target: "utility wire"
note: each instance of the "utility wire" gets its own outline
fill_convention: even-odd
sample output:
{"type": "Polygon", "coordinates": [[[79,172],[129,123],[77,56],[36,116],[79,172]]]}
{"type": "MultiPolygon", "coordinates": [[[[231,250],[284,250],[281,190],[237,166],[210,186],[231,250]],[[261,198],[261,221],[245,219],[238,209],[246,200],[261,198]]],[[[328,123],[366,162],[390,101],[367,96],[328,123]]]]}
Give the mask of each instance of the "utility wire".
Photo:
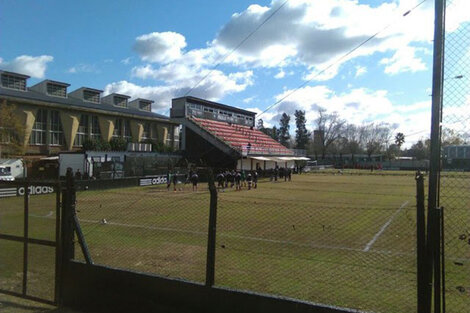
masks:
{"type": "MultiPolygon", "coordinates": [[[[287,98],[293,94],[312,81],[318,76],[320,75],[336,64],[373,39],[378,35],[393,25],[398,21],[396,20],[383,28],[362,42],[335,61],[319,72],[313,77],[309,80],[303,83],[298,87],[283,97],[279,100],[269,106],[263,111],[257,115],[257,119],[258,118],[282,102],[287,98]]],[[[270,18],[286,4],[289,1],[287,0],[275,11],[249,35],[234,49],[231,53],[237,49],[244,42],[270,18]]],[[[406,17],[417,8],[428,0],[423,0],[415,6],[404,13],[403,13],[401,17],[406,17]]],[[[216,148],[212,147],[201,154],[198,158],[202,158],[216,148]]],[[[227,135],[228,136],[235,134],[238,130],[235,129],[233,132],[227,135]]],[[[219,62],[213,70],[223,62],[223,61],[219,62]]],[[[198,85],[194,86],[187,94],[198,85]]],[[[228,55],[225,56],[224,61],[225,59],[228,55]]],[[[204,78],[208,76],[207,74],[204,78]]]]}
{"type": "Polygon", "coordinates": [[[281,9],[286,5],[289,0],[286,0],[275,10],[261,23],[251,32],[241,41],[228,53],[224,55],[220,61],[204,76],[188,91],[184,94],[184,96],[188,96],[196,87],[210,75],[234,52],[241,46],[255,33],[265,24],[281,9]]]}
{"type": "MultiPolygon", "coordinates": [[[[310,79],[306,81],[296,88],[274,103],[269,106],[256,117],[258,118],[268,111],[276,106],[305,86],[314,80],[314,79],[328,70],[364,45],[373,39],[381,33],[393,25],[397,22],[397,20],[387,25],[380,30],[363,41],[355,47],[327,66],[315,75],[310,79]]],[[[401,17],[406,17],[413,11],[428,0],[423,0],[415,6],[404,13],[403,13],[401,17]]]]}

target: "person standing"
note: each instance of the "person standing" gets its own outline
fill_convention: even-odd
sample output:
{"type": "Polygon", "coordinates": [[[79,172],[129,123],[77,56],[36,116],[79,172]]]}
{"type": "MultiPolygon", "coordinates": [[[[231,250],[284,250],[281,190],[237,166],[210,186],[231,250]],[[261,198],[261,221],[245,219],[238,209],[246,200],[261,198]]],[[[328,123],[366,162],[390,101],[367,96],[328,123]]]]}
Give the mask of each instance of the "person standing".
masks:
{"type": "Polygon", "coordinates": [[[220,171],[218,175],[216,177],[218,184],[219,191],[221,187],[223,192],[224,191],[225,179],[224,175],[222,171],[220,171]]]}
{"type": "Polygon", "coordinates": [[[197,193],[198,185],[198,174],[195,172],[193,172],[191,177],[190,179],[192,184],[192,188],[193,192],[196,191],[197,193]]]}
{"type": "Polygon", "coordinates": [[[244,170],[241,171],[241,176],[242,186],[245,187],[246,187],[246,174],[244,170]]]}
{"type": "Polygon", "coordinates": [[[254,171],[253,174],[252,178],[253,180],[253,188],[256,189],[257,189],[258,176],[258,172],[256,171],[254,171]]]}
{"type": "Polygon", "coordinates": [[[177,182],[178,184],[177,172],[174,172],[173,175],[172,179],[174,188],[174,192],[176,192],[177,189],[176,188],[177,182]]]}
{"type": "Polygon", "coordinates": [[[239,172],[238,171],[235,175],[236,190],[239,191],[241,190],[241,173],[239,172]]]}
{"type": "Polygon", "coordinates": [[[171,177],[172,179],[170,172],[171,171],[167,171],[166,178],[167,188],[168,192],[171,185],[171,177]]]}
{"type": "Polygon", "coordinates": [[[248,190],[251,190],[252,184],[252,174],[249,172],[247,176],[248,190]]]}

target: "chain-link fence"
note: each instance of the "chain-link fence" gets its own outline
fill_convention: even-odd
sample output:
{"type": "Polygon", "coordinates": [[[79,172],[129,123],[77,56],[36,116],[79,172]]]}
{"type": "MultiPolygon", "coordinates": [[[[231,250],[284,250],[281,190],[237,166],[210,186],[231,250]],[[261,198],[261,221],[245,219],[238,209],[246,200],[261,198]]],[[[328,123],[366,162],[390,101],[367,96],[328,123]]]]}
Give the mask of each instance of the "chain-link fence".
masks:
{"type": "Polygon", "coordinates": [[[440,204],[444,209],[444,235],[445,273],[444,285],[446,312],[468,312],[470,305],[470,182],[470,85],[470,22],[458,24],[461,14],[467,14],[465,10],[465,1],[455,0],[447,0],[446,17],[446,31],[444,61],[444,80],[441,137],[442,157],[442,169],[440,181],[440,204]]]}
{"type": "MultiPolygon", "coordinates": [[[[205,277],[205,265],[207,238],[207,224],[209,209],[209,199],[206,192],[195,193],[189,192],[189,185],[177,184],[177,190],[167,189],[165,184],[147,187],[121,188],[102,190],[86,190],[77,192],[76,199],[77,216],[94,262],[100,264],[121,268],[202,282],[205,277]]],[[[80,251],[77,246],[76,251],[80,251]]]]}
{"type": "MultiPolygon", "coordinates": [[[[257,186],[241,181],[240,187],[222,184],[218,193],[215,263],[215,285],[314,302],[375,312],[410,312],[416,309],[416,205],[415,180],[412,172],[366,174],[352,171],[333,171],[323,174],[293,175],[292,180],[261,178],[257,186]]],[[[81,227],[94,263],[199,282],[205,282],[210,199],[207,184],[203,183],[195,191],[191,184],[179,184],[175,190],[164,185],[78,191],[76,208],[81,227]]],[[[76,258],[81,257],[77,246],[76,258]]]]}

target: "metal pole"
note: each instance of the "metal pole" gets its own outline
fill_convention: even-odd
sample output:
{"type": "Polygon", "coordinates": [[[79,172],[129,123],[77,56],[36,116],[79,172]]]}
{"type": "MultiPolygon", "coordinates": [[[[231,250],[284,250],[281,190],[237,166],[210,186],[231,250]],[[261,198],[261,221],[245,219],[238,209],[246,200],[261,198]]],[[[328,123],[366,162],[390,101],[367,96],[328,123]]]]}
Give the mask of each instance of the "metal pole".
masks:
{"type": "Polygon", "coordinates": [[[60,296],[61,274],[61,235],[60,231],[61,215],[61,196],[60,198],[61,191],[61,187],[60,182],[54,186],[56,189],[56,230],[55,239],[56,243],[55,278],[55,286],[54,301],[56,304],[59,303],[60,296]]]}
{"type": "Polygon", "coordinates": [[[207,249],[206,272],[206,286],[211,287],[214,285],[215,277],[215,270],[216,236],[217,208],[217,190],[214,183],[213,174],[210,170],[209,175],[210,206],[209,218],[208,235],[207,249]]]}
{"type": "Polygon", "coordinates": [[[426,249],[425,226],[424,182],[423,174],[421,172],[417,172],[416,177],[417,212],[417,306],[418,312],[425,312],[426,302],[426,276],[425,257],[426,249]]]}
{"type": "Polygon", "coordinates": [[[24,235],[23,256],[23,272],[22,291],[22,295],[25,296],[27,295],[28,261],[28,248],[29,226],[29,188],[28,183],[24,183],[24,232],[23,237],[24,235]]]}
{"type": "MultiPolygon", "coordinates": [[[[434,265],[435,297],[434,302],[435,306],[434,309],[436,313],[440,313],[440,295],[436,297],[439,288],[440,280],[440,272],[439,268],[440,264],[435,255],[439,253],[436,242],[440,242],[439,235],[436,231],[439,231],[439,214],[438,210],[439,202],[439,197],[438,193],[439,187],[440,159],[440,138],[441,132],[443,88],[444,62],[445,15],[445,0],[435,0],[435,18],[434,39],[433,62],[432,102],[431,135],[431,147],[429,180],[428,199],[428,245],[427,256],[431,265],[434,265]]],[[[428,288],[426,292],[431,294],[431,288],[432,272],[427,275],[428,288]]],[[[431,298],[429,294],[429,301],[431,298]]],[[[429,302],[429,309],[431,305],[429,302]]]]}

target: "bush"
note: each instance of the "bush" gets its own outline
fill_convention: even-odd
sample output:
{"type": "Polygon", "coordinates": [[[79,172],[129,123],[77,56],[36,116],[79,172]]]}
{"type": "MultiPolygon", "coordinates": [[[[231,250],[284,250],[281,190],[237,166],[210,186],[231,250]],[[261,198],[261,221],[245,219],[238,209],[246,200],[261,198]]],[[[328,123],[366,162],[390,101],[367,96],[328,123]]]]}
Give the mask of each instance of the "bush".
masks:
{"type": "Polygon", "coordinates": [[[128,144],[126,140],[122,138],[112,138],[109,143],[110,147],[112,151],[126,151],[127,149],[127,144],[128,144]]]}
{"type": "Polygon", "coordinates": [[[102,139],[85,139],[82,145],[82,150],[85,151],[110,151],[111,147],[110,143],[102,139]]]}

